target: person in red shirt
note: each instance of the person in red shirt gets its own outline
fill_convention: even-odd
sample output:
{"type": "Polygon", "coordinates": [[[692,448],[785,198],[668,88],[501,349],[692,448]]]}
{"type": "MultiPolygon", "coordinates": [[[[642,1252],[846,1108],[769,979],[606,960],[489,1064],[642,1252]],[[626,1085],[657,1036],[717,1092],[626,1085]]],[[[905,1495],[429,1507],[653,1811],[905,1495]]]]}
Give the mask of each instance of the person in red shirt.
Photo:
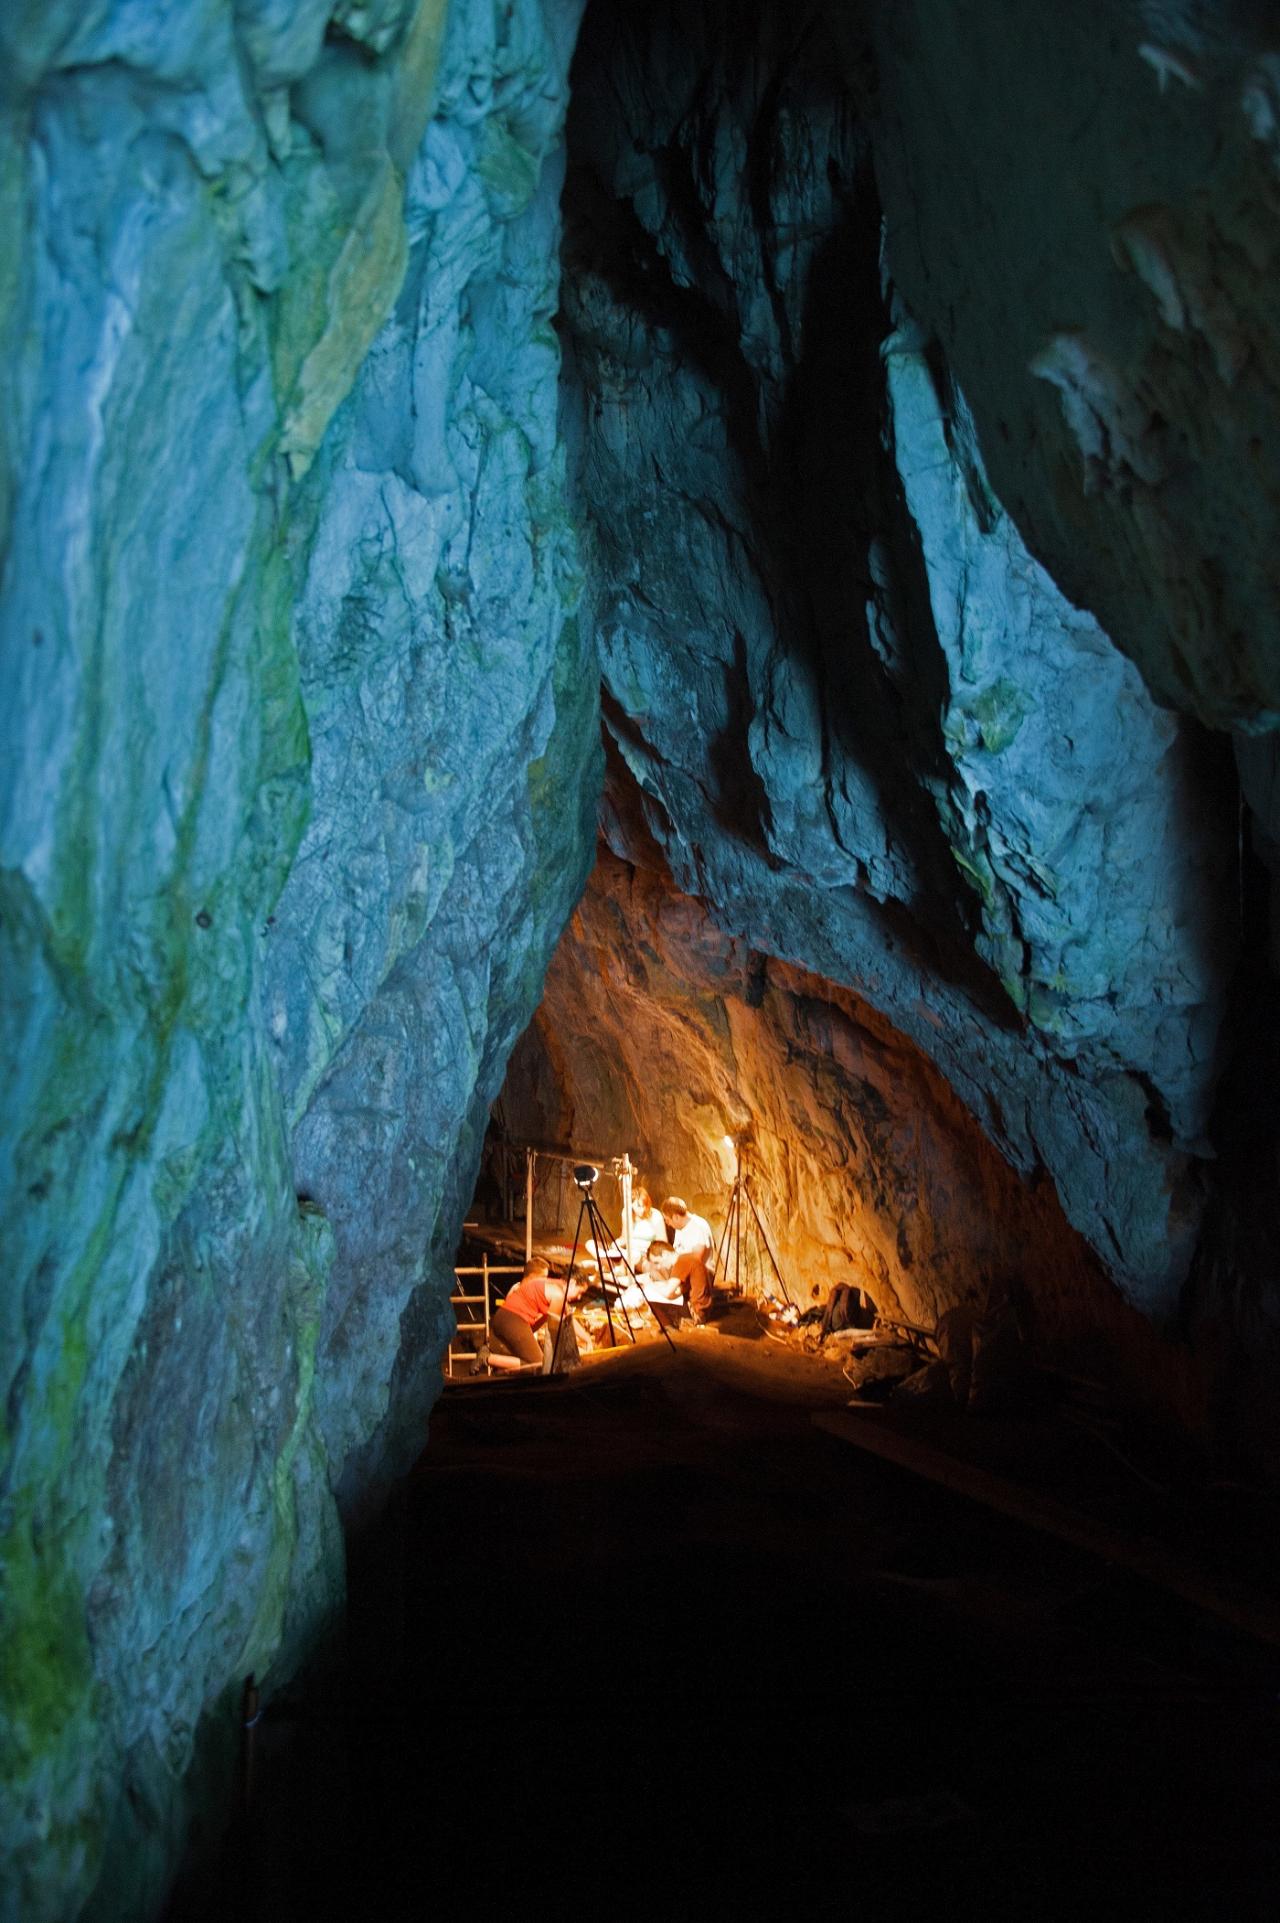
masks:
{"type": "MultiPolygon", "coordinates": [[[[490,1320],[490,1346],[531,1366],[540,1365],[545,1373],[549,1372],[556,1325],[570,1303],[583,1293],[582,1285],[551,1279],[548,1261],[536,1256],[527,1263],[520,1281],[508,1293],[490,1320]]],[[[569,1366],[578,1358],[571,1319],[560,1342],[560,1360],[569,1366]]]]}

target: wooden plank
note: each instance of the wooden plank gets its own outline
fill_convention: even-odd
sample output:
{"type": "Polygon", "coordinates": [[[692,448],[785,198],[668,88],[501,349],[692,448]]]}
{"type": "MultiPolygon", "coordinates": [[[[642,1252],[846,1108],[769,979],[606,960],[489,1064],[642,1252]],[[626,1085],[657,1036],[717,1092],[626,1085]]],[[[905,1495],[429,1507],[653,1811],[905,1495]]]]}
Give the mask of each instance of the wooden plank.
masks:
{"type": "Polygon", "coordinates": [[[1040,1530],[1159,1586],[1257,1640],[1280,1647],[1280,1601],[1238,1583],[1223,1584],[1166,1545],[1150,1537],[1133,1536],[1071,1508],[1052,1497],[1028,1489],[884,1426],[871,1414],[846,1410],[815,1413],[810,1419],[817,1427],[871,1454],[1030,1527],[1040,1530]]]}

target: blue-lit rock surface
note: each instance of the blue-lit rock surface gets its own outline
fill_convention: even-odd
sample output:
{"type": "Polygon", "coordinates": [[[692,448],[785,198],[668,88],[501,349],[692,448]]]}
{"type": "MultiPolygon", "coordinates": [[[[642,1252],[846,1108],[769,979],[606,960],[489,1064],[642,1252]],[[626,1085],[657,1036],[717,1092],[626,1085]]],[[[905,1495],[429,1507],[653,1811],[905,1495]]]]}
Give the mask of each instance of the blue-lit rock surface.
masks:
{"type": "Polygon", "coordinates": [[[1273,10],[1238,0],[1091,0],[1047,14],[1010,0],[959,10],[944,0],[876,0],[837,15],[876,78],[875,147],[896,278],[938,338],[973,409],[999,497],[1066,592],[1092,608],[1159,697],[1220,727],[1274,730],[1280,723],[1280,474],[1280,314],[1273,292],[1280,263],[1280,43],[1273,10]]]}
{"type": "MultiPolygon", "coordinates": [[[[704,900],[723,931],[857,990],[932,1059],[1017,1170],[1048,1170],[1068,1212],[1136,1305],[1170,1312],[1193,1250],[1221,1015],[1234,947],[1234,818],[1220,754],[1151,700],[1137,672],[1033,560],[990,487],[966,406],[929,334],[912,322],[896,293],[869,160],[820,20],[794,60],[779,16],[759,8],[748,61],[743,23],[673,27],[662,35],[615,16],[589,16],[579,59],[609,70],[611,91],[583,83],[572,104],[566,303],[581,401],[577,445],[609,726],[678,888],[704,900]]],[[[633,836],[613,822],[617,852],[637,854],[633,836]]]]}
{"type": "Polygon", "coordinates": [[[341,1514],[422,1443],[432,1367],[447,1330],[450,1262],[488,1105],[591,857],[599,751],[596,683],[572,617],[579,582],[555,439],[558,141],[577,7],[535,2],[492,10],[389,4],[22,8],[6,17],[5,229],[3,895],[6,1060],[2,1701],[6,1917],[67,1919],[93,1890],[104,1914],[146,1915],[181,1845],[192,1764],[217,1778],[232,1744],[241,1679],[286,1674],[341,1599],[341,1514]]]}

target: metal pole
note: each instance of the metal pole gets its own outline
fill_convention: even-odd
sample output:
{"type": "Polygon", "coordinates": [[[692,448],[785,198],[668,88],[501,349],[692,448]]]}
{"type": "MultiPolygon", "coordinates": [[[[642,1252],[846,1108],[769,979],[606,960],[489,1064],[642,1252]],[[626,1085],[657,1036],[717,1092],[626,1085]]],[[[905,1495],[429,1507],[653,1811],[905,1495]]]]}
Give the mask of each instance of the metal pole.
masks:
{"type": "Polygon", "coordinates": [[[738,1185],[736,1176],[731,1191],[723,1230],[716,1252],[716,1272],[728,1276],[732,1245],[732,1225],[738,1185]]]}
{"type": "Polygon", "coordinates": [[[632,1210],[633,1177],[634,1171],[628,1152],[624,1152],[620,1163],[622,1223],[622,1247],[629,1268],[633,1265],[632,1210]]]}
{"type": "MultiPolygon", "coordinates": [[[[554,1374],[559,1352],[561,1335],[565,1318],[569,1311],[568,1289],[572,1279],[584,1216],[588,1215],[589,1193],[583,1191],[565,1283],[565,1291],[560,1314],[556,1324],[549,1374],[554,1374]]],[[[611,1337],[614,1333],[606,1295],[606,1311],[609,1322],[611,1337]]]]}
{"type": "Polygon", "coordinates": [[[749,1191],[744,1191],[755,1220],[760,1239],[788,1305],[795,1306],[770,1245],[768,1236],[756,1205],[749,1191]]]}
{"type": "MultiPolygon", "coordinates": [[[[617,1291],[616,1271],[614,1267],[614,1257],[607,1252],[613,1240],[592,1196],[588,1193],[589,1213],[595,1233],[597,1244],[609,1269],[610,1280],[617,1291]]],[[[643,1287],[632,1264],[620,1251],[618,1257],[631,1281],[641,1288],[643,1295],[643,1287]]],[[[668,1348],[674,1350],[675,1346],[669,1332],[645,1299],[668,1348]]],[[[628,1332],[634,1345],[637,1339],[632,1328],[622,1290],[617,1290],[628,1332]]],[[[605,1290],[606,1312],[609,1306],[607,1289],[605,1290]]],[[[612,1335],[612,1320],[610,1316],[610,1327],[612,1335]]]]}
{"type": "Polygon", "coordinates": [[[525,1258],[527,1264],[531,1258],[533,1251],[533,1211],[534,1189],[534,1170],[535,1154],[532,1149],[526,1149],[526,1213],[525,1258]]]}
{"type": "MultiPolygon", "coordinates": [[[[592,1228],[597,1250],[597,1260],[603,1260],[608,1269],[609,1279],[618,1298],[629,1337],[634,1346],[636,1339],[622,1291],[618,1287],[613,1259],[609,1251],[612,1239],[605,1225],[592,1195],[588,1191],[586,1195],[589,1222],[592,1228]]],[[[608,1289],[601,1271],[601,1285],[604,1296],[612,1346],[616,1346],[616,1336],[613,1325],[608,1289]]]]}

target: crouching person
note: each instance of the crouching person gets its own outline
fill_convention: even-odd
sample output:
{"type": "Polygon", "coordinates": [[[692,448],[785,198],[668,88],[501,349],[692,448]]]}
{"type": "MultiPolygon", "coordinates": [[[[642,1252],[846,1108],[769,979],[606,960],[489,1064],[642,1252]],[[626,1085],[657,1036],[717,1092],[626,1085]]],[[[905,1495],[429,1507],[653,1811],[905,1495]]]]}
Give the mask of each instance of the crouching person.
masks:
{"type": "Polygon", "coordinates": [[[556,1330],[562,1318],[568,1315],[555,1357],[557,1372],[575,1367],[579,1358],[573,1318],[568,1305],[583,1293],[582,1285],[551,1279],[549,1265],[542,1257],[530,1259],[520,1280],[494,1312],[490,1324],[490,1350],[519,1359],[521,1363],[544,1374],[550,1373],[556,1346],[556,1330]]]}
{"type": "Polygon", "coordinates": [[[690,1297],[695,1281],[706,1274],[699,1253],[691,1251],[677,1252],[666,1240],[650,1243],[639,1273],[646,1300],[660,1328],[670,1329],[679,1325],[687,1312],[692,1326],[702,1326],[702,1315],[691,1304],[690,1297]]]}
{"type": "Polygon", "coordinates": [[[712,1232],[705,1218],[691,1212],[683,1198],[671,1195],[662,1203],[662,1212],[670,1240],[676,1252],[685,1301],[695,1326],[706,1324],[714,1306],[714,1284],[715,1252],[712,1232]]]}

